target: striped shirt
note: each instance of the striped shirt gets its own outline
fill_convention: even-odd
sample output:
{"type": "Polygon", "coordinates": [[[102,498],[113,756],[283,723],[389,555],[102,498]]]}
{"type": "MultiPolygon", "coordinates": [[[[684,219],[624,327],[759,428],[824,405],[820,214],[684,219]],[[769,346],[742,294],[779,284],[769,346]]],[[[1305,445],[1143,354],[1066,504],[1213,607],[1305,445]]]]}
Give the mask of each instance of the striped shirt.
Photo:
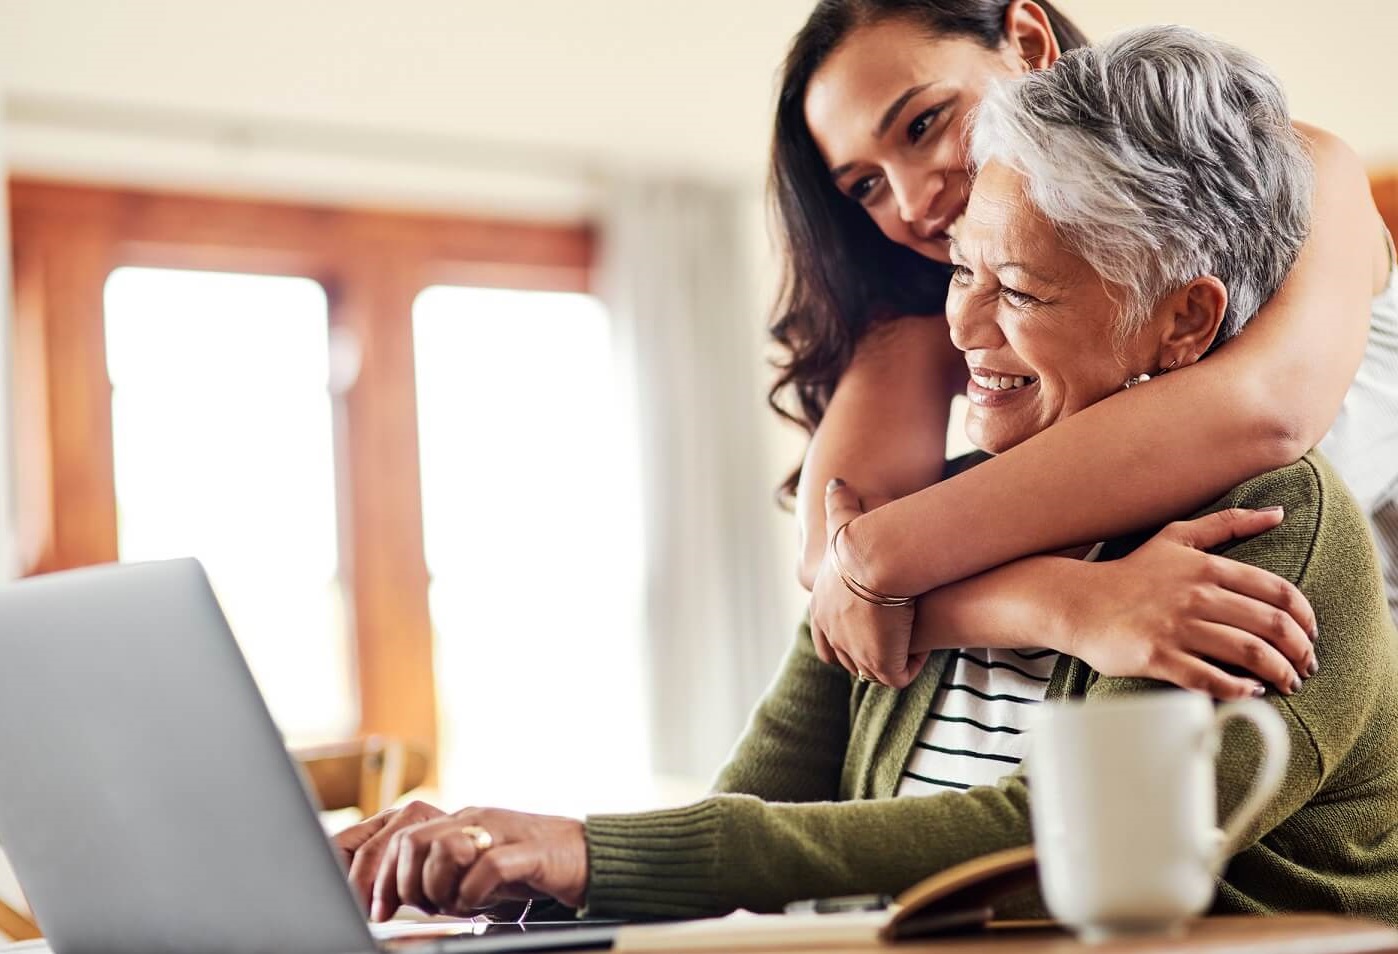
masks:
{"type": "Polygon", "coordinates": [[[1345,481],[1368,516],[1383,565],[1389,605],[1394,618],[1398,622],[1398,260],[1394,261],[1388,285],[1372,302],[1370,333],[1363,361],[1333,426],[1319,446],[1345,481]]]}
{"type": "MultiPolygon", "coordinates": [[[[1026,751],[1026,734],[1035,706],[1045,699],[1053,672],[1062,655],[1053,649],[1005,649],[977,648],[958,650],[949,661],[917,740],[905,766],[896,794],[900,796],[923,796],[948,791],[963,791],[977,785],[992,785],[1017,769],[1026,751]]],[[[1083,558],[1089,562],[1098,558],[1103,544],[1098,544],[1083,558]]]]}
{"type": "Polygon", "coordinates": [[[963,791],[975,785],[992,785],[1015,770],[1025,755],[1025,734],[1033,707],[1045,699],[1053,670],[1061,654],[1051,649],[1006,650],[981,648],[960,650],[950,659],[919,737],[904,768],[897,796],[922,796],[950,790],[963,791]]]}

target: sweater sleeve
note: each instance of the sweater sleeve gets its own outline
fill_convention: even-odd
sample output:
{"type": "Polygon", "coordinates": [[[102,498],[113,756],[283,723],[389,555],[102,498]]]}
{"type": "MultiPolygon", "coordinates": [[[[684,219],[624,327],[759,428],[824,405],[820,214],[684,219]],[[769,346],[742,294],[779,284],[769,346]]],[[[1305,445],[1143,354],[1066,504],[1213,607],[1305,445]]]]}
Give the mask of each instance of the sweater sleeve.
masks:
{"type": "Polygon", "coordinates": [[[1009,777],[996,786],[931,796],[835,803],[773,804],[748,795],[719,795],[685,808],[631,815],[593,816],[586,821],[591,876],[586,900],[588,915],[669,918],[717,916],[739,908],[774,913],[793,900],[871,892],[896,894],[926,876],[958,862],[1029,842],[1027,792],[1022,778],[1009,777]]]}

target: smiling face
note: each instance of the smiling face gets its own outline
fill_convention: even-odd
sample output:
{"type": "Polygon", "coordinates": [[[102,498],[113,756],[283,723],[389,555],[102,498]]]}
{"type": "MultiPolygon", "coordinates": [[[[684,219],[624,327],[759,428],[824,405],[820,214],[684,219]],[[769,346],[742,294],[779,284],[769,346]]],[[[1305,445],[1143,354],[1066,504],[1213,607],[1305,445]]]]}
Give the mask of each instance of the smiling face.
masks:
{"type": "Polygon", "coordinates": [[[889,19],[862,27],[850,34],[813,75],[805,99],[805,119],[839,190],[863,206],[886,237],[937,261],[949,262],[948,228],[963,214],[971,186],[963,124],[993,80],[1022,71],[1026,67],[1013,46],[991,51],[969,37],[929,38],[924,30],[902,19],[889,19]]]}
{"type": "Polygon", "coordinates": [[[1129,342],[1119,345],[1114,336],[1121,310],[1108,287],[1090,265],[1071,251],[1025,195],[1023,176],[1006,166],[991,161],[979,172],[966,214],[952,244],[953,277],[946,307],[953,343],[964,352],[972,377],[968,390],[971,405],[966,424],[968,437],[981,449],[998,454],[1122,388],[1127,377],[1160,367],[1162,324],[1171,318],[1168,307],[1129,342]]]}

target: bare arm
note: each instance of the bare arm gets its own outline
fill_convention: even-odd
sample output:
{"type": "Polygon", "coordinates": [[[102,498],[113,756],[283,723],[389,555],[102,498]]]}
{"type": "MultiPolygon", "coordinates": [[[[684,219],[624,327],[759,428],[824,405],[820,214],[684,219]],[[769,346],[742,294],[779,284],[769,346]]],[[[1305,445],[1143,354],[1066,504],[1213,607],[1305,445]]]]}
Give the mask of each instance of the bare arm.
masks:
{"type": "MultiPolygon", "coordinates": [[[[1027,557],[923,594],[914,605],[879,607],[850,596],[846,586],[824,565],[810,600],[810,635],[815,654],[823,661],[901,689],[917,677],[932,650],[960,647],[1051,648],[1078,658],[1105,675],[1156,679],[1228,700],[1262,694],[1266,682],[1288,695],[1316,671],[1314,612],[1297,587],[1275,574],[1212,554],[1214,548],[1271,531],[1286,517],[1280,506],[1260,510],[1224,509],[1168,525],[1121,559],[1084,563],[1082,554],[1027,557]],[[860,634],[860,642],[837,641],[831,633],[860,634]]],[[[838,527],[861,515],[862,499],[846,484],[826,490],[827,526],[838,527]]]]}
{"type": "MultiPolygon", "coordinates": [[[[1304,128],[1316,162],[1317,186],[1312,234],[1286,284],[1243,334],[1206,361],[1099,403],[966,474],[908,496],[863,517],[846,533],[846,560],[855,576],[882,593],[922,593],[1030,554],[1054,551],[1162,524],[1179,514],[1194,511],[1245,479],[1296,460],[1329,429],[1361,359],[1369,325],[1370,303],[1384,273],[1381,228],[1361,162],[1342,142],[1319,130],[1304,128]]],[[[840,463],[846,459],[834,445],[835,428],[859,428],[845,421],[822,435],[824,458],[840,463]]],[[[868,420],[899,422],[897,413],[878,411],[871,393],[863,405],[868,420]]],[[[811,482],[825,478],[825,472],[812,472],[811,482]]]]}
{"type": "Polygon", "coordinates": [[[867,509],[913,493],[940,479],[945,460],[948,419],[952,397],[965,389],[967,372],[960,353],[952,346],[945,318],[912,316],[877,325],[866,334],[841,380],[805,456],[797,496],[798,527],[800,535],[799,580],[809,591],[824,554],[826,537],[824,489],[831,477],[839,476],[861,490],[867,509]]]}
{"type": "Polygon", "coordinates": [[[1103,675],[1155,679],[1227,700],[1262,694],[1266,683],[1288,696],[1316,671],[1315,613],[1298,588],[1282,577],[1208,552],[1218,546],[1267,532],[1284,519],[1278,511],[1225,510],[1194,520],[1172,524],[1124,559],[1099,564],[1050,555],[1026,558],[926,594],[918,600],[909,654],[965,646],[1016,648],[1049,647],[1079,658],[1103,675]],[[1237,667],[1251,675],[1233,674],[1227,667],[1237,667]]]}

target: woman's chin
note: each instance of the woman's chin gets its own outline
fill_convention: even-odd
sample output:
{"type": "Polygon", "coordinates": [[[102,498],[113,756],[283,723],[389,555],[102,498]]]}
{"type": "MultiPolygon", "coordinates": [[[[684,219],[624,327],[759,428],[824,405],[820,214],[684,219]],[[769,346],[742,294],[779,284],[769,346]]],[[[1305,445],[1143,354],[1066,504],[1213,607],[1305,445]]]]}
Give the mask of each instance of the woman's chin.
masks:
{"type": "Polygon", "coordinates": [[[995,415],[973,407],[968,414],[965,430],[968,438],[974,446],[986,453],[993,455],[1001,454],[1032,436],[1021,428],[1003,426],[1006,422],[993,420],[995,415]]]}

